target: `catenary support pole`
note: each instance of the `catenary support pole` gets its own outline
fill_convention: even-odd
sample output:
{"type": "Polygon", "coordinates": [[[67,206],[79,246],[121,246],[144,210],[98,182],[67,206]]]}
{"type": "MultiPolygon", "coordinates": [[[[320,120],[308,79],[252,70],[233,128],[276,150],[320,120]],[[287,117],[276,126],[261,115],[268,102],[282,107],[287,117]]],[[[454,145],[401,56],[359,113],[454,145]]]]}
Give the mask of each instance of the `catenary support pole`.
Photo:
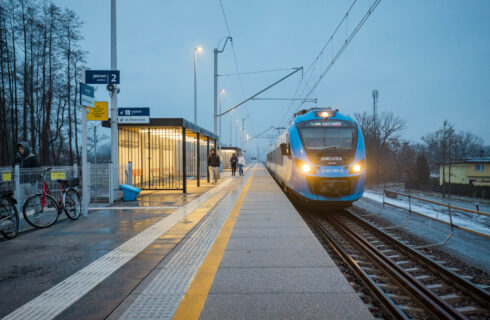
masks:
{"type": "Polygon", "coordinates": [[[94,158],[94,179],[93,183],[95,192],[94,193],[94,203],[97,204],[97,195],[98,191],[97,186],[97,178],[98,180],[97,171],[97,137],[96,130],[97,132],[97,127],[95,124],[93,128],[94,132],[94,152],[93,150],[94,158]]]}
{"type": "MultiPolygon", "coordinates": [[[[222,118],[220,115],[219,122],[219,134],[218,136],[219,152],[218,156],[220,160],[220,165],[219,167],[221,172],[222,168],[221,148],[222,144],[222,118]]],[[[219,100],[219,111],[221,115],[221,95],[220,93],[219,100]]]]}
{"type": "Polygon", "coordinates": [[[184,126],[182,129],[182,151],[183,171],[183,193],[186,193],[187,191],[187,180],[186,182],[187,177],[187,173],[186,162],[187,162],[186,157],[186,129],[184,126]]]}
{"type": "Polygon", "coordinates": [[[197,174],[196,180],[197,178],[197,187],[200,187],[200,151],[200,133],[197,133],[197,152],[196,156],[197,160],[197,166],[196,170],[197,174]]]}
{"type": "Polygon", "coordinates": [[[82,215],[87,218],[88,214],[89,192],[89,175],[87,155],[87,108],[81,105],[82,121],[82,215]]]}
{"type": "Polygon", "coordinates": [[[197,59],[196,55],[197,51],[197,48],[195,48],[194,51],[194,124],[198,125],[197,124],[197,59]]]}
{"type": "MultiPolygon", "coordinates": [[[[113,164],[112,169],[112,190],[109,191],[113,194],[113,199],[117,199],[118,187],[119,187],[118,176],[118,136],[117,113],[117,104],[118,86],[116,85],[111,95],[111,160],[113,164]]],[[[111,0],[111,70],[117,70],[117,45],[116,12],[116,0],[111,0]]]]}
{"type": "Polygon", "coordinates": [[[228,41],[228,40],[232,40],[232,37],[227,36],[229,37],[224,38],[218,43],[217,48],[214,49],[214,93],[214,134],[217,135],[218,129],[218,121],[217,117],[218,105],[218,54],[223,52],[225,48],[228,41]],[[225,39],[225,41],[221,50],[217,49],[219,48],[219,43],[224,39],[225,39]]]}
{"type": "Polygon", "coordinates": [[[217,135],[217,99],[218,91],[217,87],[218,73],[217,75],[218,67],[218,55],[219,51],[215,47],[214,52],[214,118],[214,134],[217,135]]]}
{"type": "Polygon", "coordinates": [[[207,144],[206,161],[206,166],[207,170],[206,168],[207,174],[207,182],[209,183],[210,181],[209,168],[207,160],[207,158],[209,155],[209,150],[210,152],[209,145],[209,139],[211,138],[207,137],[207,144]]]}

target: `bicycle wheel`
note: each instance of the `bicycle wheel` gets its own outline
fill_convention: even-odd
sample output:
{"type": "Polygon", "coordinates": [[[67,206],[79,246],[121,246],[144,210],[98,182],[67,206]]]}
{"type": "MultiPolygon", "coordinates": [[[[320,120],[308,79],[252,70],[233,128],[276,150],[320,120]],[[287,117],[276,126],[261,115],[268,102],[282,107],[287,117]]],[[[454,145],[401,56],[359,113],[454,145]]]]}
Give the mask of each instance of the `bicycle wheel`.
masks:
{"type": "Polygon", "coordinates": [[[10,239],[14,238],[17,234],[19,229],[19,218],[17,210],[12,200],[3,196],[0,201],[0,232],[5,238],[10,239]]]}
{"type": "Polygon", "coordinates": [[[78,193],[75,189],[72,188],[68,189],[68,190],[65,195],[64,204],[64,210],[67,217],[73,220],[74,220],[78,219],[81,213],[81,204],[80,197],[78,193]]]}
{"type": "Polygon", "coordinates": [[[46,195],[44,206],[43,205],[43,194],[37,194],[27,199],[23,207],[23,214],[26,221],[30,224],[35,227],[41,228],[45,228],[50,226],[56,222],[58,217],[59,211],[59,207],[57,202],[52,196],[46,195]]]}

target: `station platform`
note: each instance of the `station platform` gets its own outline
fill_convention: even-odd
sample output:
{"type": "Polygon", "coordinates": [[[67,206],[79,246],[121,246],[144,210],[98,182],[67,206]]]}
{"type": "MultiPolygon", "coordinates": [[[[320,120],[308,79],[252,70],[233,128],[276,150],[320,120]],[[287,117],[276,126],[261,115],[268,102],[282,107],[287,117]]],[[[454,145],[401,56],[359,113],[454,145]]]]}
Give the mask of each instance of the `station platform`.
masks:
{"type": "Polygon", "coordinates": [[[219,184],[161,216],[143,224],[133,236],[91,262],[73,271],[71,275],[52,279],[48,289],[26,301],[19,307],[5,315],[5,319],[232,319],[371,319],[371,314],[262,164],[248,168],[244,177],[228,177],[219,184]]]}

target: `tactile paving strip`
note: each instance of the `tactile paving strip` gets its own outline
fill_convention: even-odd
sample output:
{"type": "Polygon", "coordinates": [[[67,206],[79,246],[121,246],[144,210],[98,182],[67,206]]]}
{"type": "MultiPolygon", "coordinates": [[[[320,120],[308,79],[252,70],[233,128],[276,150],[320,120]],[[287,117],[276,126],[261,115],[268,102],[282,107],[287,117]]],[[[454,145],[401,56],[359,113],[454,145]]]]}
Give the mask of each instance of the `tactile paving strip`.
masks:
{"type": "Polygon", "coordinates": [[[229,179],[209,191],[205,194],[196,199],[177,210],[175,212],[149,227],[110,252],[93,262],[89,265],[22,306],[11,313],[4,318],[5,320],[32,319],[53,319],[62,312],[86,294],[97,285],[134,257],[176,224],[209,199],[228,186],[232,180],[229,179]]]}
{"type": "Polygon", "coordinates": [[[241,192],[246,181],[244,178],[242,185],[228,194],[212,211],[198,227],[194,233],[182,244],[161,270],[159,274],[154,278],[124,313],[120,319],[171,319],[205,258],[233,207],[241,192]]]}

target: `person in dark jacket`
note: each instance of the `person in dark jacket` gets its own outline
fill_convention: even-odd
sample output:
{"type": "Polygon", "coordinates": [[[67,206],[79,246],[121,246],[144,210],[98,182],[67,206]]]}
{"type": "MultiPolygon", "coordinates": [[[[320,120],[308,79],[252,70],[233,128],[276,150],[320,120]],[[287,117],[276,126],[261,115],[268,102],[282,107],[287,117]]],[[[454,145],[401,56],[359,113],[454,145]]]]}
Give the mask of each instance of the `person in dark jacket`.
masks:
{"type": "Polygon", "coordinates": [[[32,170],[35,168],[39,168],[40,166],[39,162],[35,154],[31,150],[30,146],[24,141],[17,144],[18,155],[15,163],[19,165],[21,169],[20,174],[20,182],[21,188],[20,203],[22,203],[31,195],[35,194],[37,191],[37,183],[39,172],[36,170],[32,170]]]}
{"type": "Polygon", "coordinates": [[[217,154],[216,153],[215,149],[211,149],[209,154],[208,157],[208,164],[211,176],[211,182],[214,184],[218,182],[219,176],[219,172],[220,160],[217,154]]]}
{"type": "Polygon", "coordinates": [[[18,156],[16,161],[20,166],[20,168],[35,168],[40,167],[39,162],[36,156],[31,150],[30,146],[25,142],[24,141],[17,144],[18,156]]]}
{"type": "Polygon", "coordinates": [[[232,176],[235,176],[236,175],[237,163],[238,160],[235,153],[233,153],[230,160],[232,172],[232,176]]]}

